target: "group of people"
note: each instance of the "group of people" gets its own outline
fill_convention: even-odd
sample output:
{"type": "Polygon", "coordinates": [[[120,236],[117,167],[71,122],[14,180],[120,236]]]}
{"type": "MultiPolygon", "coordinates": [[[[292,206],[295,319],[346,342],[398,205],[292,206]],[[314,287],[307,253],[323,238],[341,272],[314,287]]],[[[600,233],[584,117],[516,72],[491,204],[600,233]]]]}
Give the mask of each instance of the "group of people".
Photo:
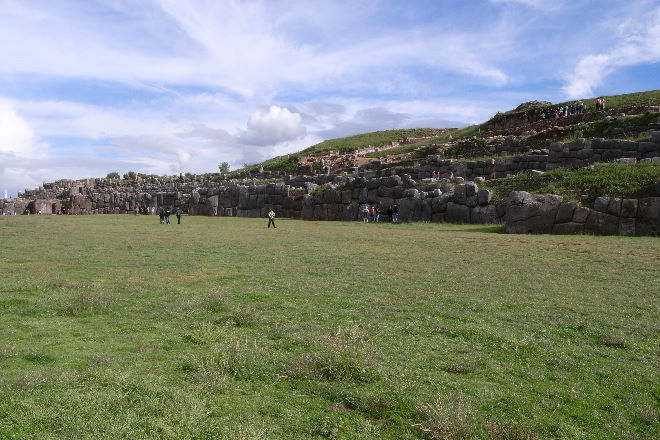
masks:
{"type": "MultiPolygon", "coordinates": [[[[375,205],[364,205],[362,210],[363,218],[363,222],[367,223],[370,222],[379,222],[381,213],[379,207],[375,205]]],[[[398,205],[394,204],[389,208],[388,208],[385,214],[389,216],[393,223],[398,223],[399,217],[399,210],[398,205]]]]}
{"type": "MultiPolygon", "coordinates": [[[[160,221],[160,224],[170,224],[170,221],[171,211],[169,207],[163,208],[164,207],[159,207],[158,209],[158,213],[160,221]]],[[[180,224],[181,222],[182,210],[178,207],[175,212],[175,214],[177,218],[177,223],[180,224]]]]}
{"type": "MultiPolygon", "coordinates": [[[[564,117],[578,114],[582,114],[586,112],[586,107],[583,101],[577,101],[575,103],[559,107],[555,109],[553,108],[547,108],[542,112],[541,117],[544,119],[548,119],[564,117]]],[[[597,111],[598,109],[598,99],[597,101],[597,111]]],[[[604,99],[602,101],[604,104],[604,99]]]]}

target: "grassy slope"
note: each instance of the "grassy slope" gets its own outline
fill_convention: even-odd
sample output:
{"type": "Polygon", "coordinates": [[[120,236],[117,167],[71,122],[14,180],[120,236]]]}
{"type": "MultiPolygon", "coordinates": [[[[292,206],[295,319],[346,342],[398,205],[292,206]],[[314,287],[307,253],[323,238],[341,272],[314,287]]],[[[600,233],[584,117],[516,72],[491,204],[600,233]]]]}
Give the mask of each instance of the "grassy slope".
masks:
{"type": "Polygon", "coordinates": [[[581,200],[581,196],[585,196],[584,202],[591,203],[598,197],[603,196],[623,198],[630,198],[651,197],[655,195],[655,183],[660,181],[660,162],[643,162],[634,164],[616,163],[602,163],[586,169],[572,170],[560,168],[544,174],[536,176],[522,175],[510,178],[491,179],[479,185],[484,189],[493,189],[495,199],[506,199],[512,190],[525,190],[539,194],[556,194],[561,195],[568,200],[581,200]]]}
{"type": "Polygon", "coordinates": [[[43,216],[0,217],[3,250],[0,267],[0,438],[165,439],[350,438],[354,439],[483,438],[637,438],[659,437],[658,309],[657,266],[660,242],[654,238],[497,235],[497,228],[418,223],[398,225],[278,220],[278,230],[268,230],[263,219],[184,217],[182,225],[160,226],[154,216],[43,216]]]}

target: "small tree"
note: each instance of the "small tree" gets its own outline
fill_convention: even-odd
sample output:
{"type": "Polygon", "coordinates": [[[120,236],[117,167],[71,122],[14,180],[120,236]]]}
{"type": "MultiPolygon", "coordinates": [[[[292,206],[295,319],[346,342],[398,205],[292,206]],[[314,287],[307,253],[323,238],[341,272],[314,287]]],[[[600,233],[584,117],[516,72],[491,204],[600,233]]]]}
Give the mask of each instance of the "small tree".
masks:
{"type": "Polygon", "coordinates": [[[111,172],[107,174],[106,178],[109,179],[119,179],[120,177],[119,173],[115,172],[111,172]]]}
{"type": "Polygon", "coordinates": [[[222,162],[219,166],[219,171],[222,173],[228,173],[230,170],[230,166],[228,162],[222,162]]]}
{"type": "Polygon", "coordinates": [[[123,175],[123,179],[129,181],[134,181],[136,178],[136,173],[132,171],[129,171],[123,175]]]}

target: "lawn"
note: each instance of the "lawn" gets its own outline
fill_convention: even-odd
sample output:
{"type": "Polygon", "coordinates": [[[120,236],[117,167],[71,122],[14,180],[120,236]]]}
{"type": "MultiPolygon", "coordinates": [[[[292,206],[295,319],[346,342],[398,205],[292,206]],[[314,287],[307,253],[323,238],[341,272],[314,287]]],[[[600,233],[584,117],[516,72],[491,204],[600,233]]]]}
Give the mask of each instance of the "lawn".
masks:
{"type": "Polygon", "coordinates": [[[660,239],[647,237],[505,235],[498,226],[431,224],[365,224],[358,222],[307,222],[278,218],[276,230],[266,228],[266,219],[183,217],[182,224],[160,225],[156,216],[106,215],[102,216],[25,216],[0,218],[0,439],[616,439],[652,439],[660,437],[660,264],[660,239]]]}

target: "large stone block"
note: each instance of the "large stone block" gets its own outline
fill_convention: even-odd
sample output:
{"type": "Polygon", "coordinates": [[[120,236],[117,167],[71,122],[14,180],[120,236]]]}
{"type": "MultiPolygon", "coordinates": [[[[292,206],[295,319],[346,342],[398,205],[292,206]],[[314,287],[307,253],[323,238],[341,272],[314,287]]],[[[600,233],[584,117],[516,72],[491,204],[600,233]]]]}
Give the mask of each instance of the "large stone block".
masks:
{"type": "Polygon", "coordinates": [[[562,201],[562,197],[555,195],[532,195],[523,191],[515,191],[510,194],[508,201],[506,225],[506,229],[508,233],[551,233],[554,222],[560,205],[562,201]]]}
{"type": "Polygon", "coordinates": [[[619,217],[595,210],[591,210],[585,224],[585,233],[599,235],[618,235],[619,227],[619,217]]]}
{"type": "Polygon", "coordinates": [[[630,218],[622,217],[619,221],[619,228],[618,235],[625,236],[634,236],[636,230],[635,225],[636,227],[636,222],[635,218],[630,218]]]}
{"type": "Polygon", "coordinates": [[[488,205],[484,206],[478,206],[471,209],[470,214],[470,222],[476,224],[481,224],[500,223],[500,217],[497,212],[497,208],[493,205],[488,205]]]}
{"type": "Polygon", "coordinates": [[[572,221],[575,210],[578,206],[577,202],[572,202],[562,203],[559,208],[555,219],[555,223],[564,223],[572,221]]]}
{"type": "Polygon", "coordinates": [[[479,190],[477,194],[477,196],[478,204],[483,206],[489,204],[492,198],[492,191],[490,190],[479,190]]]}
{"type": "Polygon", "coordinates": [[[459,184],[454,187],[454,203],[465,205],[467,196],[466,191],[466,185],[464,184],[459,184]]]}
{"type": "Polygon", "coordinates": [[[431,199],[431,205],[433,214],[434,213],[442,213],[446,212],[447,206],[449,200],[449,196],[445,195],[431,199]]]}
{"type": "Polygon", "coordinates": [[[660,197],[650,197],[648,198],[639,199],[636,219],[636,226],[635,231],[636,235],[658,236],[660,228],[660,197]]]}
{"type": "Polygon", "coordinates": [[[446,218],[448,222],[453,223],[470,223],[470,209],[466,206],[462,204],[458,204],[453,202],[448,202],[447,207],[446,218]]]}
{"type": "Polygon", "coordinates": [[[567,222],[553,225],[552,233],[555,234],[567,235],[572,234],[580,234],[584,232],[584,223],[567,222]]]}
{"type": "Polygon", "coordinates": [[[611,198],[606,212],[611,215],[620,216],[621,212],[621,199],[619,198],[611,198]]]}
{"type": "Polygon", "coordinates": [[[610,199],[607,197],[597,197],[594,203],[594,210],[601,212],[606,213],[610,202],[610,199]]]}

